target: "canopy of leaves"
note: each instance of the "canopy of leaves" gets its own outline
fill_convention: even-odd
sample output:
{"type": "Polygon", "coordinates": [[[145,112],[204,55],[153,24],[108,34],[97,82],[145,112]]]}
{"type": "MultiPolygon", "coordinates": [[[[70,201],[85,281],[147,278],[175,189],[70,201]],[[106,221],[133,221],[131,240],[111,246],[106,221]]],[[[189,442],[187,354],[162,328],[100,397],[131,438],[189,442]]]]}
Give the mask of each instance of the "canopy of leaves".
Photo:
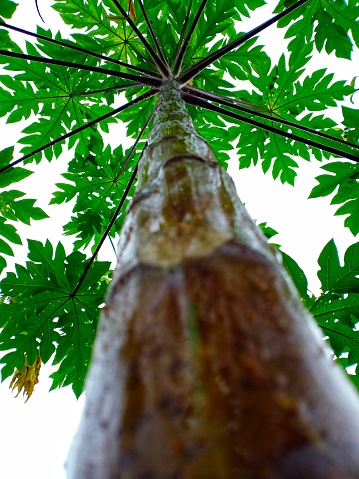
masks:
{"type": "MultiPolygon", "coordinates": [[[[33,172],[22,165],[56,160],[65,149],[71,149],[71,158],[62,180],[57,184],[49,205],[73,202],[72,214],[64,225],[64,234],[74,238],[74,251],[67,256],[62,245],[28,240],[28,260],[24,266],[19,264],[1,282],[1,318],[0,348],[8,353],[1,359],[3,379],[21,369],[25,353],[30,363],[35,361],[39,345],[43,361],[53,360],[60,367],[53,375],[53,388],[71,384],[76,395],[80,395],[89,360],[99,311],[110,275],[110,263],[97,261],[97,253],[106,237],[114,238],[120,232],[129,199],[133,196],[138,162],[149,128],[161,86],[170,76],[177,79],[198,132],[211,143],[220,163],[225,167],[231,150],[237,149],[240,169],[260,163],[264,171],[283,183],[294,184],[300,158],[325,160],[324,171],[310,197],[333,195],[331,202],[340,205],[337,215],[346,215],[344,223],[356,235],[359,231],[359,194],[357,186],[359,150],[359,112],[342,104],[355,93],[355,81],[335,77],[330,69],[306,70],[315,52],[349,59],[359,41],[358,20],[359,8],[354,0],[280,0],[268,6],[264,0],[190,0],[54,0],[54,13],[68,29],[54,32],[43,25],[35,31],[26,31],[16,26],[16,8],[30,8],[26,0],[0,0],[0,63],[3,67],[0,79],[0,115],[8,124],[22,122],[16,150],[10,143],[0,154],[0,272],[7,264],[7,256],[13,256],[12,245],[22,244],[16,223],[31,224],[48,216],[20,189],[12,189],[12,183],[20,183],[33,172]],[[281,43],[283,35],[289,44],[277,62],[272,61],[270,47],[262,44],[261,33],[268,27],[281,43]],[[126,152],[120,138],[114,148],[107,142],[109,127],[124,124],[134,145],[126,152]],[[258,18],[257,26],[248,32],[245,21],[249,17],[258,18]],[[20,33],[26,42],[16,43],[20,33]]],[[[303,299],[330,340],[336,357],[346,366],[357,363],[356,319],[358,300],[356,259],[359,255],[355,244],[348,250],[344,266],[339,265],[334,242],[324,248],[319,260],[323,294],[315,299],[308,290],[305,275],[293,259],[284,254],[283,260],[303,299]]],[[[276,233],[267,226],[267,235],[276,233]]]]}
{"type": "Polygon", "coordinates": [[[357,365],[359,358],[359,330],[357,326],[359,322],[359,243],[355,243],[348,248],[344,257],[344,265],[340,264],[338,252],[335,242],[331,240],[324,248],[318,259],[319,266],[318,277],[321,283],[321,293],[317,298],[309,291],[307,279],[303,271],[291,257],[283,253],[283,261],[304,303],[312,314],[330,342],[336,358],[344,367],[355,366],[349,376],[359,389],[359,369],[357,365]]]}

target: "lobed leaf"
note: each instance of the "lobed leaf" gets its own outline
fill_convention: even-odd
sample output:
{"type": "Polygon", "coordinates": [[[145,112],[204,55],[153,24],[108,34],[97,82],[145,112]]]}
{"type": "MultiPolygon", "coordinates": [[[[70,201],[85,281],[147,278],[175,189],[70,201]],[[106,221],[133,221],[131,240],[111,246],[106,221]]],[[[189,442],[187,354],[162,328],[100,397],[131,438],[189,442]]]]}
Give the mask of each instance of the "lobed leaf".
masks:
{"type": "Polygon", "coordinates": [[[54,364],[60,364],[57,372],[52,375],[54,382],[53,387],[71,384],[76,395],[81,395],[85,376],[90,358],[99,309],[105,293],[109,268],[109,262],[95,262],[91,267],[88,281],[84,281],[76,294],[72,294],[87,262],[86,256],[76,251],[67,256],[61,243],[54,249],[48,240],[43,245],[40,241],[28,240],[29,258],[26,267],[16,264],[16,273],[9,273],[0,283],[1,293],[10,300],[0,303],[0,316],[7,319],[1,323],[0,342],[1,351],[12,350],[1,358],[1,362],[4,366],[1,371],[3,379],[13,374],[14,368],[20,369],[25,352],[30,362],[35,360],[39,344],[44,362],[47,362],[55,351],[54,364]]]}

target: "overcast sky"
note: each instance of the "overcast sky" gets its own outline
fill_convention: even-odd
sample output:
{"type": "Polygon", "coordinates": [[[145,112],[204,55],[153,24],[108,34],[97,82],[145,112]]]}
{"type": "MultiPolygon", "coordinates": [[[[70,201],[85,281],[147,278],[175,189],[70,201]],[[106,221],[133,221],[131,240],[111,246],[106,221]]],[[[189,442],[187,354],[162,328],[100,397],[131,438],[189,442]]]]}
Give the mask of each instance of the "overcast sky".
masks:
{"type": "MultiPolygon", "coordinates": [[[[51,367],[43,364],[40,375],[40,380],[31,399],[24,405],[22,397],[15,399],[8,388],[9,379],[0,386],[0,449],[2,453],[0,464],[0,477],[15,479],[31,478],[42,479],[65,479],[63,465],[71,439],[76,428],[83,403],[84,394],[78,402],[69,387],[49,393],[51,367]]],[[[316,260],[324,245],[334,236],[342,251],[355,240],[343,226],[343,217],[332,217],[336,208],[330,207],[328,198],[306,200],[315,182],[314,178],[319,174],[320,163],[300,161],[300,169],[295,188],[273,181],[270,175],[263,175],[260,167],[238,171],[238,163],[234,155],[229,167],[241,198],[245,203],[253,218],[261,222],[265,221],[280,233],[275,239],[302,267],[310,279],[311,289],[317,293],[318,283],[316,276],[316,260]]],[[[53,189],[53,184],[59,180],[59,174],[63,171],[61,161],[67,161],[67,158],[40,167],[30,178],[28,184],[29,197],[36,198],[40,190],[39,206],[44,207],[53,189]]],[[[52,219],[34,223],[28,228],[24,228],[24,235],[42,241],[49,236],[55,243],[62,232],[55,219],[63,205],[46,208],[52,219]]],[[[327,70],[340,72],[336,78],[350,80],[359,73],[354,65],[359,65],[358,61],[351,63],[345,60],[338,60],[333,56],[324,55],[312,61],[312,68],[316,69],[329,66],[327,70]]],[[[20,0],[19,13],[12,19],[13,24],[34,31],[34,22],[38,21],[34,1],[20,0]]],[[[280,33],[274,26],[262,36],[262,42],[270,46],[275,57],[279,56],[285,45],[279,41],[280,33]]],[[[4,126],[1,122],[0,150],[16,142],[18,126],[4,126]]],[[[56,28],[57,21],[50,9],[48,0],[39,0],[39,7],[48,27],[56,28]]],[[[26,249],[16,248],[16,261],[25,261],[26,249]]],[[[242,29],[247,30],[264,20],[256,14],[256,20],[242,29]]],[[[109,254],[113,260],[113,253],[108,247],[109,254]]],[[[67,242],[68,252],[71,245],[67,242]]],[[[271,1],[271,5],[278,3],[271,1]]]]}

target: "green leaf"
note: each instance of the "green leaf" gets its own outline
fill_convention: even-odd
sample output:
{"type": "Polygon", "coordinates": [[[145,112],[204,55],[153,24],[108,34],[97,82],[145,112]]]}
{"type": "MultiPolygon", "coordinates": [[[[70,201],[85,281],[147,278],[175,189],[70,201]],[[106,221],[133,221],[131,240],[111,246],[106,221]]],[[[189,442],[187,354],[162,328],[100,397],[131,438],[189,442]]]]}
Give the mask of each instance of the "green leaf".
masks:
{"type": "Polygon", "coordinates": [[[0,29],[0,48],[5,50],[12,49],[15,45],[13,41],[11,39],[8,31],[0,29]]]}
{"type": "Polygon", "coordinates": [[[14,226],[6,222],[5,218],[0,217],[0,235],[15,244],[22,244],[21,237],[17,234],[16,229],[14,226]]]}
{"type": "MultiPolygon", "coordinates": [[[[339,358],[344,353],[349,353],[348,357],[345,362],[339,360],[338,362],[345,366],[350,366],[359,362],[359,331],[355,330],[343,324],[339,321],[334,319],[327,319],[319,317],[317,319],[318,324],[322,329],[325,335],[329,337],[330,344],[335,354],[339,358]]],[[[354,377],[349,373],[348,378],[353,380],[353,383],[358,387],[359,383],[358,368],[356,368],[356,374],[354,377]]]]}
{"type": "Polygon", "coordinates": [[[343,106],[342,111],[344,119],[343,123],[346,128],[345,132],[349,141],[353,143],[358,143],[359,139],[359,110],[357,110],[343,106]]]}
{"type": "MultiPolygon", "coordinates": [[[[252,72],[248,68],[246,74],[248,79],[260,93],[241,90],[235,93],[236,98],[253,105],[266,107],[269,115],[296,123],[301,123],[310,128],[328,133],[337,138],[338,134],[334,129],[336,123],[329,119],[308,112],[303,118],[303,113],[308,110],[313,113],[335,106],[348,95],[353,93],[353,88],[344,81],[333,81],[333,74],[327,74],[325,69],[318,70],[311,75],[303,78],[304,67],[310,59],[311,49],[309,44],[304,43],[291,52],[288,60],[283,54],[280,58],[278,64],[270,68],[270,60],[263,56],[261,60],[251,65],[252,72]]],[[[267,120],[261,120],[264,130],[249,125],[242,122],[239,126],[240,138],[238,145],[238,154],[241,155],[240,162],[240,167],[247,167],[258,162],[260,156],[263,160],[262,167],[264,172],[271,171],[274,179],[280,178],[281,182],[293,185],[298,164],[292,157],[298,155],[310,160],[307,146],[298,141],[294,142],[282,136],[276,135],[265,131],[266,125],[289,130],[267,120]]],[[[318,160],[330,156],[314,148],[310,148],[318,160]]],[[[241,113],[245,116],[251,116],[246,113],[241,113]]]]}
{"type": "MultiPolygon", "coordinates": [[[[267,54],[263,50],[263,45],[256,45],[258,37],[256,37],[247,41],[234,51],[227,54],[215,63],[216,67],[220,68],[221,71],[226,71],[233,78],[237,80],[247,80],[247,74],[251,73],[253,69],[259,68],[259,65],[267,63],[269,69],[270,60],[267,54]]],[[[215,45],[212,50],[219,46],[215,45]]]]}
{"type": "Polygon", "coordinates": [[[18,4],[10,0],[0,0],[0,21],[2,17],[3,18],[10,19],[14,13],[16,9],[18,4]]]}
{"type": "Polygon", "coordinates": [[[264,234],[267,238],[267,239],[271,239],[274,236],[278,234],[278,232],[272,228],[273,227],[268,226],[266,222],[258,224],[264,234]]]}
{"type": "MultiPolygon", "coordinates": [[[[61,189],[55,192],[50,204],[59,204],[70,201],[75,197],[76,201],[73,208],[73,215],[69,223],[64,226],[65,235],[77,235],[74,245],[76,249],[86,247],[94,241],[94,245],[101,239],[102,233],[109,223],[112,216],[125,191],[128,180],[137,162],[140,151],[134,155],[125,166],[125,161],[129,151],[123,153],[121,145],[112,152],[109,146],[105,148],[102,141],[95,139],[91,145],[91,154],[85,158],[79,154],[69,163],[69,172],[62,175],[69,183],[58,183],[57,187],[61,189]],[[121,175],[118,174],[123,169],[121,175]]],[[[129,201],[127,199],[110,235],[114,236],[120,230],[129,201]]],[[[134,191],[130,190],[129,196],[133,195],[134,191]]]]}
{"type": "MultiPolygon", "coordinates": [[[[353,47],[349,34],[350,32],[357,46],[359,40],[357,19],[359,15],[359,8],[355,0],[333,0],[329,1],[325,0],[313,0],[298,8],[278,22],[278,27],[284,27],[293,22],[288,29],[286,35],[287,38],[293,38],[289,46],[289,50],[294,50],[299,45],[310,41],[314,32],[315,45],[320,52],[324,46],[327,53],[334,51],[337,57],[350,59],[351,54],[353,47]]],[[[288,7],[288,2],[280,0],[274,12],[277,13],[288,7]]]]}
{"type": "Polygon", "coordinates": [[[336,299],[322,298],[314,303],[311,309],[311,312],[318,322],[328,321],[332,320],[336,322],[338,320],[345,325],[353,329],[355,325],[359,320],[359,295],[355,293],[349,293],[347,296],[336,299]]]}
{"type": "MultiPolygon", "coordinates": [[[[12,248],[9,243],[9,242],[20,245],[22,244],[21,238],[17,233],[16,228],[12,225],[6,222],[4,218],[0,216],[0,238],[0,252],[4,254],[14,256],[12,248]]],[[[0,255],[0,272],[6,267],[7,263],[6,259],[0,255]]]]}
{"type": "Polygon", "coordinates": [[[308,282],[305,274],[303,270],[299,266],[294,259],[282,251],[281,253],[282,255],[283,263],[295,285],[301,298],[305,304],[309,307],[313,301],[311,297],[309,296],[308,291],[308,282]]]}
{"type": "MultiPolygon", "coordinates": [[[[95,249],[123,196],[146,141],[147,131],[126,166],[125,138],[114,135],[118,145],[110,147],[107,141],[110,123],[123,122],[127,127],[127,137],[137,137],[157,104],[154,97],[69,137],[65,146],[72,150],[50,202],[56,205],[71,202],[72,212],[65,220],[64,234],[74,237],[73,252],[67,255],[61,244],[54,247],[48,242],[30,240],[27,266],[16,265],[16,273],[8,273],[1,283],[3,298],[0,304],[0,344],[5,352],[3,376],[12,374],[14,367],[21,366],[24,351],[33,360],[39,344],[45,362],[54,352],[58,371],[53,374],[53,388],[71,383],[76,395],[80,395],[92,347],[98,313],[109,279],[109,264],[95,261],[83,278],[88,259],[80,250],[95,249]]],[[[59,140],[63,135],[113,112],[121,103],[149,90],[149,86],[137,86],[116,76],[90,71],[94,67],[110,68],[114,73],[132,71],[130,65],[145,69],[138,77],[153,75],[163,78],[147,48],[128,24],[121,19],[113,0],[54,0],[54,9],[71,30],[62,35],[38,26],[37,33],[45,38],[27,37],[26,47],[16,45],[15,36],[0,25],[0,50],[7,50],[0,57],[3,68],[0,78],[0,114],[11,126],[26,120],[25,127],[16,142],[27,161],[40,162],[43,156],[49,161],[59,157],[66,143],[59,140]],[[7,56],[10,51],[21,56],[23,49],[29,55],[51,59],[59,64],[48,64],[7,56]],[[124,62],[121,66],[66,47],[56,41],[124,62]],[[65,67],[60,61],[75,62],[90,70],[65,67]],[[128,86],[124,94],[117,90],[128,86]],[[44,154],[32,152],[44,148],[44,154]]],[[[269,56],[270,46],[260,45],[261,36],[251,38],[196,74],[192,82],[197,87],[259,107],[273,119],[288,120],[348,142],[359,144],[358,110],[343,106],[343,123],[338,123],[335,109],[349,96],[352,101],[356,98],[354,84],[350,85],[323,69],[308,74],[307,68],[314,48],[344,58],[350,58],[354,42],[359,46],[359,8],[355,0],[311,0],[280,20],[277,26],[286,28],[284,35],[290,43],[276,63],[269,56]]],[[[269,132],[268,127],[275,126],[286,133],[292,130],[269,119],[260,121],[264,129],[250,126],[245,120],[256,119],[256,107],[239,121],[192,106],[188,108],[198,132],[210,143],[221,165],[226,168],[231,151],[237,148],[241,168],[257,164],[282,182],[293,185],[299,163],[298,159],[330,159],[330,154],[269,132]]],[[[326,326],[345,325],[348,329],[336,351],[349,349],[351,363],[357,355],[351,336],[357,316],[357,248],[354,244],[346,253],[344,265],[340,264],[335,244],[329,243],[319,258],[323,294],[315,300],[308,292],[305,274],[293,259],[284,254],[283,261],[306,304],[326,326]]],[[[181,71],[241,37],[241,21],[267,3],[263,0],[213,0],[207,2],[190,40],[181,71]]],[[[47,214],[20,190],[9,190],[10,185],[27,177],[32,172],[18,165],[0,174],[0,272],[6,265],[6,259],[21,242],[15,222],[30,224],[31,220],[46,218],[47,214]]],[[[180,37],[185,38],[202,2],[192,2],[192,9],[188,11],[189,2],[174,0],[144,0],[147,15],[170,66],[174,63],[180,37]]],[[[345,223],[355,235],[359,232],[358,166],[337,160],[327,163],[310,197],[333,195],[332,203],[339,205],[336,214],[346,215],[345,223]]],[[[135,3],[137,27],[146,40],[156,49],[142,11],[135,3]]],[[[113,238],[120,233],[129,199],[135,194],[132,187],[109,234],[113,238]]],[[[0,18],[10,18],[17,4],[9,0],[0,0],[0,18]]],[[[0,168],[6,167],[13,159],[13,147],[0,151],[0,168]]],[[[279,0],[276,13],[294,5],[294,0],[279,0]]],[[[355,155],[357,150],[342,142],[341,149],[355,155]]],[[[321,137],[321,145],[333,145],[332,141],[321,137]]],[[[266,226],[263,231],[269,236],[276,232],[266,226]]],[[[128,8],[128,0],[119,0],[124,8],[128,8]]],[[[313,135],[296,132],[309,140],[313,135]]]]}
{"type": "MultiPolygon", "coordinates": [[[[6,187],[13,183],[20,181],[25,178],[32,174],[32,171],[22,168],[18,167],[14,167],[5,171],[0,173],[0,188],[6,187]]],[[[14,147],[8,147],[1,151],[0,152],[0,168],[9,165],[13,159],[13,155],[14,147]]]]}
{"type": "Polygon", "coordinates": [[[57,372],[53,373],[54,387],[71,384],[76,395],[81,395],[85,376],[89,363],[99,310],[106,289],[109,266],[109,262],[96,262],[90,267],[89,281],[83,282],[76,295],[73,293],[87,262],[85,255],[78,252],[66,256],[64,248],[59,242],[55,250],[48,241],[43,245],[37,241],[29,241],[29,259],[25,267],[16,264],[16,273],[8,273],[0,284],[2,294],[11,299],[8,303],[4,302],[0,304],[0,318],[7,318],[0,335],[0,347],[3,351],[15,349],[1,358],[3,380],[12,374],[15,367],[19,368],[25,352],[31,362],[40,344],[42,358],[46,363],[55,351],[54,364],[60,364],[57,372]]]}
{"type": "Polygon", "coordinates": [[[31,219],[38,220],[48,218],[48,216],[40,207],[33,207],[36,200],[30,199],[20,199],[26,194],[22,192],[15,190],[5,191],[0,194],[0,212],[4,217],[14,221],[20,221],[29,225],[31,219]]]}
{"type": "Polygon", "coordinates": [[[359,275],[359,242],[352,245],[346,250],[344,258],[344,266],[340,265],[338,253],[334,240],[330,240],[324,248],[319,257],[318,261],[320,268],[318,272],[318,277],[321,282],[321,288],[324,293],[338,293],[359,292],[359,278],[356,276],[359,275]]]}
{"type": "Polygon", "coordinates": [[[336,210],[336,215],[348,215],[343,224],[348,227],[354,235],[359,233],[359,212],[358,208],[359,204],[358,186],[359,170],[359,165],[345,162],[334,162],[322,167],[322,169],[330,173],[316,177],[318,184],[311,191],[309,198],[314,198],[329,195],[336,191],[336,193],[331,200],[331,204],[342,204],[342,206],[336,210]]]}
{"type": "Polygon", "coordinates": [[[0,188],[3,188],[9,186],[10,184],[18,182],[32,174],[33,172],[23,168],[18,167],[14,167],[14,168],[9,169],[1,173],[0,174],[0,188]]]}
{"type": "Polygon", "coordinates": [[[315,30],[316,34],[315,39],[316,46],[319,52],[325,47],[326,52],[329,54],[333,51],[335,51],[337,57],[351,59],[352,43],[345,29],[340,25],[335,24],[332,17],[328,12],[321,10],[317,10],[314,20],[318,20],[318,24],[315,30]]]}
{"type": "MultiPolygon", "coordinates": [[[[38,120],[33,122],[23,130],[24,137],[19,139],[19,143],[25,144],[20,151],[24,154],[30,154],[38,148],[48,145],[52,140],[56,140],[63,135],[75,125],[79,127],[86,123],[112,111],[106,104],[95,104],[90,93],[104,87],[101,75],[96,73],[71,71],[67,68],[52,66],[51,71],[47,72],[46,64],[31,62],[24,72],[25,62],[21,59],[11,58],[5,68],[19,73],[12,77],[2,76],[0,81],[8,89],[12,91],[0,90],[0,115],[10,114],[7,119],[8,124],[29,118],[31,114],[37,115],[38,120]],[[33,84],[37,86],[38,91],[35,91],[33,84]]],[[[77,142],[76,151],[83,154],[88,152],[87,146],[90,140],[90,136],[96,133],[96,125],[71,137],[69,141],[70,148],[77,142]]],[[[62,153],[63,141],[45,149],[45,157],[50,161],[62,153]]],[[[34,48],[31,44],[27,43],[27,52],[35,56],[39,56],[38,50],[34,48]]],[[[116,121],[109,117],[100,124],[105,131],[108,123],[116,121]]],[[[37,153],[34,157],[37,161],[41,161],[42,153],[37,153]]],[[[123,83],[120,79],[119,84],[123,83]]]]}
{"type": "MultiPolygon", "coordinates": [[[[89,0],[85,2],[81,0],[56,0],[53,7],[61,16],[65,23],[79,30],[83,29],[84,33],[77,33],[73,35],[78,45],[84,48],[105,53],[111,52],[110,56],[125,62],[138,60],[138,64],[142,62],[144,58],[148,59],[149,55],[136,35],[134,35],[130,26],[125,22],[120,22],[120,29],[116,22],[110,20],[112,15],[118,15],[118,11],[112,1],[104,1],[100,3],[96,0],[89,0]]],[[[143,34],[145,29],[148,37],[147,29],[143,21],[141,30],[143,34]]]]}
{"type": "Polygon", "coordinates": [[[0,253],[3,253],[7,255],[14,256],[14,254],[11,248],[8,243],[1,239],[0,240],[0,253]]]}

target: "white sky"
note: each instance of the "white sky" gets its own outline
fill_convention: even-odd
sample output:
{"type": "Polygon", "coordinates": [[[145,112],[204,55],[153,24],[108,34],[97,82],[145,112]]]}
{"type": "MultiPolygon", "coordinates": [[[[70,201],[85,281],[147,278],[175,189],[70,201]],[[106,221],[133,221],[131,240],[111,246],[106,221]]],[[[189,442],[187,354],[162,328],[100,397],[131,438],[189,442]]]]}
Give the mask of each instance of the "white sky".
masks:
{"type": "MultiPolygon", "coordinates": [[[[235,181],[240,197],[245,203],[251,215],[259,222],[265,221],[280,233],[275,239],[287,253],[294,257],[309,277],[311,289],[317,292],[318,284],[315,273],[317,257],[326,243],[334,236],[343,254],[347,246],[355,241],[350,232],[343,227],[343,217],[333,217],[335,208],[330,206],[328,197],[308,201],[307,197],[315,183],[314,179],[319,173],[320,163],[314,160],[310,163],[300,160],[300,169],[295,188],[272,180],[270,175],[263,175],[260,167],[238,171],[238,162],[234,157],[228,169],[235,181]]],[[[10,379],[0,385],[0,449],[2,453],[0,464],[0,477],[15,479],[26,477],[40,479],[65,479],[63,466],[72,437],[76,429],[83,403],[84,394],[78,402],[69,387],[49,393],[51,367],[43,364],[40,375],[40,381],[29,401],[24,405],[22,397],[15,399],[8,388],[10,379]]],[[[58,176],[62,171],[61,159],[44,166],[28,179],[29,197],[36,198],[41,190],[41,197],[48,200],[54,183],[60,180],[58,176]]],[[[61,234],[61,229],[56,220],[63,205],[44,208],[53,218],[32,223],[31,227],[25,227],[23,235],[42,241],[49,236],[56,242],[61,234]]],[[[316,69],[329,66],[328,70],[339,72],[338,79],[350,80],[358,74],[357,61],[351,63],[325,54],[312,60],[312,68],[316,69]]],[[[34,1],[20,0],[19,12],[10,23],[35,32],[34,23],[38,21],[34,1]]],[[[277,59],[285,47],[280,40],[280,33],[274,26],[263,37],[262,43],[270,45],[267,51],[275,52],[277,59]]],[[[4,126],[1,122],[0,149],[13,144],[17,139],[18,126],[4,126]]],[[[57,21],[50,8],[48,0],[39,0],[39,6],[47,26],[57,27],[57,21]]],[[[26,249],[16,248],[16,259],[19,263],[25,260],[26,249]]],[[[251,25],[247,24],[242,30],[247,30],[264,20],[257,15],[251,25]]],[[[65,242],[69,253],[70,244],[67,238],[62,237],[60,241],[65,242]]],[[[108,247],[109,259],[113,260],[113,251],[108,247]]],[[[45,207],[46,201],[41,200],[38,204],[45,207]]],[[[274,6],[278,2],[270,0],[270,5],[274,6]]]]}

